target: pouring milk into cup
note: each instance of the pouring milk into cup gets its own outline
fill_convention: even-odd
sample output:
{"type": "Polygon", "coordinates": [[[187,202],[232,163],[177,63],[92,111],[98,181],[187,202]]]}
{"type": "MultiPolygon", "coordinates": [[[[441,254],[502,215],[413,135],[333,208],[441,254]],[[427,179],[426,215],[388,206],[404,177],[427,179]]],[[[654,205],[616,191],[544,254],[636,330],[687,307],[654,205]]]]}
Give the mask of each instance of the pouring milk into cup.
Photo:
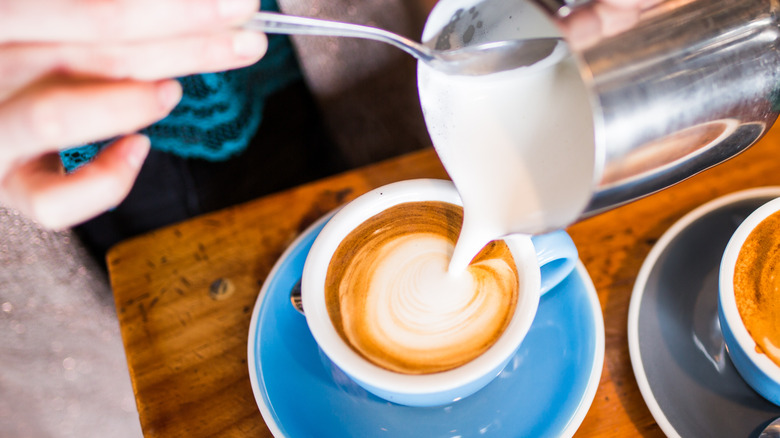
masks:
{"type": "Polygon", "coordinates": [[[305,262],[302,280],[302,297],[307,323],[318,345],[333,364],[366,390],[389,401],[410,406],[433,406],[447,404],[474,393],[492,381],[512,358],[529,329],[536,313],[540,297],[569,275],[577,259],[576,247],[564,231],[537,236],[514,235],[489,243],[465,270],[453,272],[448,267],[463,218],[462,202],[454,186],[450,181],[425,179],[404,181],[378,188],[347,204],[330,219],[316,239],[305,262]]]}
{"type": "MultiPolygon", "coordinates": [[[[509,360],[530,326],[546,276],[559,280],[569,273],[577,253],[569,239],[550,243],[552,251],[546,251],[545,237],[527,237],[567,226],[574,221],[660,190],[737,154],[757,141],[777,117],[775,84],[780,83],[780,51],[766,48],[778,46],[775,2],[693,0],[649,12],[634,27],[551,63],[475,78],[444,76],[419,65],[418,80],[421,104],[434,146],[455,186],[416,182],[378,189],[347,205],[333,217],[315,242],[305,266],[302,287],[307,323],[323,352],[352,379],[372,393],[391,401],[414,406],[431,406],[450,402],[471,394],[491,381],[509,360]],[[417,339],[420,333],[434,334],[434,342],[417,339]],[[393,233],[386,229],[404,225],[408,231],[393,233]],[[430,217],[440,217],[447,226],[432,224],[430,217]],[[351,295],[356,288],[368,292],[357,298],[351,295]],[[721,95],[711,91],[720,87],[732,91],[721,95]],[[441,290],[454,291],[443,302],[441,290]],[[463,303],[480,302],[476,311],[463,303]],[[490,284],[486,289],[472,288],[473,284],[490,284]],[[463,206],[462,224],[456,212],[463,206]],[[545,261],[545,254],[554,254],[553,261],[545,261]],[[434,291],[420,295],[407,291],[434,291]],[[744,38],[727,38],[735,32],[744,38]]],[[[503,39],[560,36],[552,19],[533,3],[490,0],[440,0],[430,16],[422,39],[430,44],[455,46],[503,39]]]]}
{"type": "MultiPolygon", "coordinates": [[[[773,124],[780,108],[777,86],[780,81],[780,3],[760,0],[694,0],[683,2],[664,2],[644,12],[633,26],[608,37],[583,37],[593,43],[585,46],[570,44],[570,53],[551,65],[547,63],[481,77],[446,76],[418,64],[418,87],[425,120],[437,153],[462,196],[466,207],[464,230],[472,244],[463,244],[452,264],[462,266],[482,243],[501,232],[537,233],[558,229],[584,218],[654,193],[731,158],[755,143],[773,124]]],[[[424,43],[442,49],[520,38],[563,37],[559,20],[530,0],[440,0],[430,14],[422,38],[424,43]]],[[[543,1],[546,5],[570,2],[543,1]]]]}

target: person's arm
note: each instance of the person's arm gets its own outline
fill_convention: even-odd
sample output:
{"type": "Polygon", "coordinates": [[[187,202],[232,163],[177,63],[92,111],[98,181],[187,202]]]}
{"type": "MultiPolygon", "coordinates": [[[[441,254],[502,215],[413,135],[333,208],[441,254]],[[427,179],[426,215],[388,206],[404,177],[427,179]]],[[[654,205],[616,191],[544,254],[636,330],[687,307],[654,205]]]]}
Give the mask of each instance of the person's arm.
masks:
{"type": "Polygon", "coordinates": [[[249,18],[259,7],[259,0],[0,0],[0,202],[17,209],[48,228],[64,228],[86,220],[118,204],[128,193],[149,150],[149,139],[133,133],[167,115],[180,99],[182,91],[177,81],[170,78],[196,73],[226,70],[255,63],[265,52],[268,42],[263,34],[235,29],[236,25],[249,18]],[[120,139],[100,153],[94,161],[69,174],[63,174],[57,152],[61,149],[113,137],[120,139]]]}

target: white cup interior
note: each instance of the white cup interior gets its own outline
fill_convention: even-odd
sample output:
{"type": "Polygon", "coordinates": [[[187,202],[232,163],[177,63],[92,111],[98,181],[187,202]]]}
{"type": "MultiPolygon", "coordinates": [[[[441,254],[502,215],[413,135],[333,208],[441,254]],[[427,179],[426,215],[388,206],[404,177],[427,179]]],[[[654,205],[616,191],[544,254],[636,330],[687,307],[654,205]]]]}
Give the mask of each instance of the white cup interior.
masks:
{"type": "Polygon", "coordinates": [[[732,236],[725,250],[721,263],[719,277],[719,301],[723,315],[728,326],[741,348],[755,365],[764,373],[780,385],[780,368],[766,355],[756,351],[757,344],[748,331],[739,313],[734,292],[733,283],[736,262],[741,248],[752,231],[765,219],[774,213],[780,211],[780,198],[768,202],[757,209],[745,219],[732,236]]]}
{"type": "Polygon", "coordinates": [[[490,373],[516,351],[531,325],[539,303],[540,274],[532,242],[528,236],[512,236],[506,240],[518,267],[520,289],[516,310],[511,322],[497,342],[477,358],[455,369],[437,373],[414,375],[393,372],[375,365],[358,354],[341,338],[333,326],[325,304],[324,284],[330,260],[342,239],[365,220],[390,207],[401,203],[432,200],[461,205],[460,197],[451,181],[437,180],[407,180],[376,189],[343,206],[326,225],[313,244],[304,266],[302,282],[302,298],[308,325],[317,343],[332,362],[353,378],[375,387],[403,394],[429,394],[455,389],[490,373]]]}

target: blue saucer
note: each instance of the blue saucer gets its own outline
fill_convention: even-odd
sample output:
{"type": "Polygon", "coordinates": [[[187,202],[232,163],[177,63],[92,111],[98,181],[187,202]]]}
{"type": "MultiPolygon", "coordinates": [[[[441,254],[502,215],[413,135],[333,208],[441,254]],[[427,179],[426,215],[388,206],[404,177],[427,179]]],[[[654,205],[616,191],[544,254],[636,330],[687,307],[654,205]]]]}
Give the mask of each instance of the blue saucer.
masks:
{"type": "Polygon", "coordinates": [[[266,423],[275,437],[365,437],[369,436],[408,437],[459,436],[464,438],[522,436],[545,437],[572,436],[580,425],[594,398],[601,374],[604,356],[604,328],[601,310],[595,289],[582,263],[566,280],[542,298],[536,318],[517,354],[504,371],[490,384],[472,396],[443,407],[417,408],[396,405],[373,396],[352,382],[322,354],[310,333],[304,317],[291,306],[288,292],[300,277],[305,259],[314,240],[330,216],[310,226],[285,252],[270,273],[260,292],[252,315],[248,345],[249,373],[255,398],[266,423]]]}

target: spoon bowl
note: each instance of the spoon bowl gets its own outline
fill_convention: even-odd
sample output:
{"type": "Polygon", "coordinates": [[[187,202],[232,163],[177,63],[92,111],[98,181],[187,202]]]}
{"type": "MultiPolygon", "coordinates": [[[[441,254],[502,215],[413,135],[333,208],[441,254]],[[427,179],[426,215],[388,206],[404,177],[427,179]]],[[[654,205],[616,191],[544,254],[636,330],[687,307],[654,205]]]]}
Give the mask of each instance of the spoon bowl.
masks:
{"type": "Polygon", "coordinates": [[[767,425],[760,434],[758,438],[780,438],[780,417],[779,417],[767,425]]]}
{"type": "Polygon", "coordinates": [[[378,28],[354,24],[267,12],[257,12],[244,28],[274,34],[335,36],[361,38],[384,42],[401,49],[435,69],[451,75],[480,76],[525,67],[550,65],[562,59],[568,52],[565,42],[560,38],[517,39],[493,42],[449,50],[437,50],[397,34],[378,28]]]}
{"type": "Polygon", "coordinates": [[[290,293],[290,300],[293,307],[300,313],[304,316],[304,312],[301,293],[301,281],[300,279],[292,286],[290,293]]]}

